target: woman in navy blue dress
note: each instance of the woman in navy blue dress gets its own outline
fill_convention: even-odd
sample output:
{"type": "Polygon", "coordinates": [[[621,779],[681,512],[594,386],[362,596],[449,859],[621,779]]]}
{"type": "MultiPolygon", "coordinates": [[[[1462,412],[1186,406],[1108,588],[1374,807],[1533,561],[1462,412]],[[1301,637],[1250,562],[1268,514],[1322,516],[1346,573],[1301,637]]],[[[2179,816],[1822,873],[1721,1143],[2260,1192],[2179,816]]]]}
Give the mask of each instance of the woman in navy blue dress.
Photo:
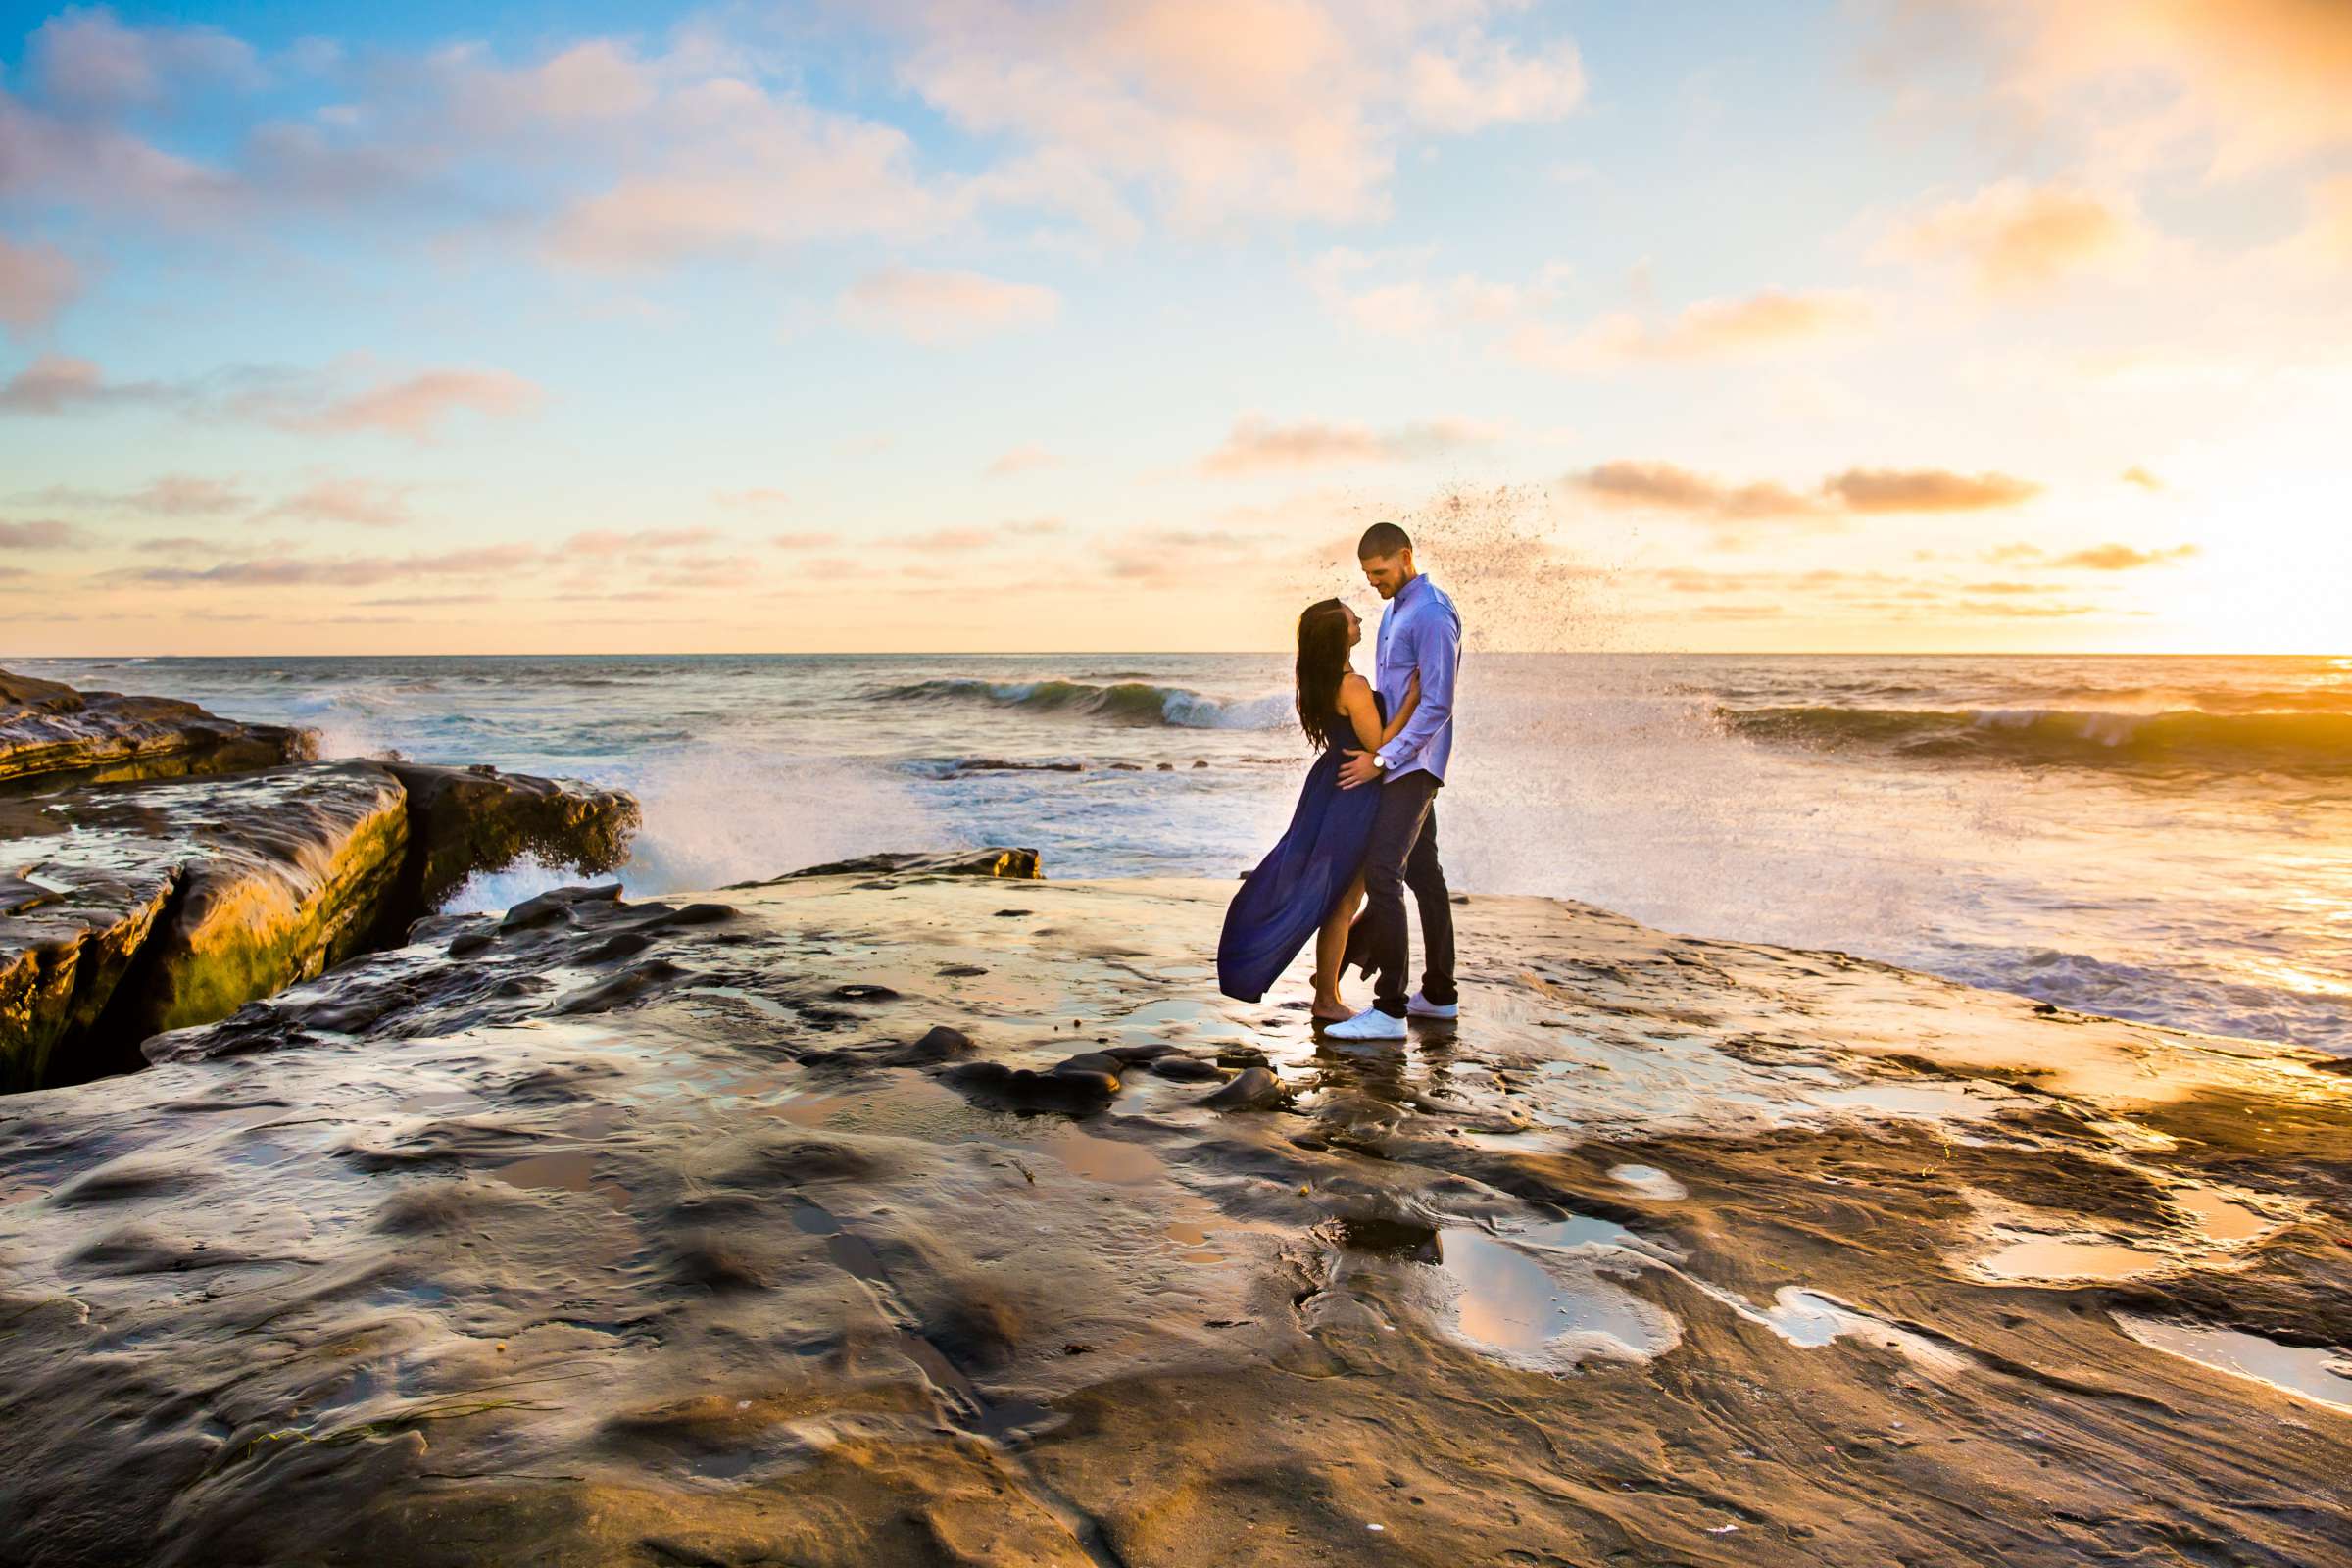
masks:
{"type": "Polygon", "coordinates": [[[1419,700],[1417,677],[1396,715],[1388,715],[1374,687],[1350,668],[1349,654],[1361,637],[1360,619],[1341,600],[1329,599],[1308,607],[1298,621],[1296,697],[1300,723],[1317,752],[1288,830],[1246,880],[1227,910],[1218,955],[1220,990],[1242,1001],[1258,1002],[1312,936],[1316,941],[1313,1016],[1319,1024],[1353,1016],[1339,997],[1339,979],[1350,923],[1363,897],[1363,862],[1379,796],[1377,789],[1342,790],[1336,780],[1343,750],[1376,750],[1400,731],[1419,700]]]}

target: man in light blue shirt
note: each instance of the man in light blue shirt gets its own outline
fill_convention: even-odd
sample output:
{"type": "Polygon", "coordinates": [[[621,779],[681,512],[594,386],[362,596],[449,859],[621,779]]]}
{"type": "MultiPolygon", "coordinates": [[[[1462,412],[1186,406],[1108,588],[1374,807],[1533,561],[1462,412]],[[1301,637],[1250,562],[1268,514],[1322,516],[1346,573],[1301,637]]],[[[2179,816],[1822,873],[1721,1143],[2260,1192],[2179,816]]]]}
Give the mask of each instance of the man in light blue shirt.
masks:
{"type": "Polygon", "coordinates": [[[1461,642],[1461,621],[1450,599],[1415,567],[1410,539],[1400,526],[1383,521],[1370,527],[1359,542],[1359,562],[1367,580],[1387,603],[1377,642],[1375,684],[1393,713],[1418,675],[1420,703],[1401,731],[1376,753],[1349,752],[1339,775],[1342,788],[1373,787],[1381,791],[1364,868],[1370,957],[1376,971],[1375,1006],[1324,1032],[1337,1039],[1401,1039],[1407,1015],[1449,1019],[1458,1016],[1450,897],[1438,855],[1434,802],[1448,765],[1453,732],[1452,714],[1461,642]],[[1410,887],[1420,913],[1426,959],[1421,988],[1406,996],[1410,942],[1402,894],[1410,887]]]}

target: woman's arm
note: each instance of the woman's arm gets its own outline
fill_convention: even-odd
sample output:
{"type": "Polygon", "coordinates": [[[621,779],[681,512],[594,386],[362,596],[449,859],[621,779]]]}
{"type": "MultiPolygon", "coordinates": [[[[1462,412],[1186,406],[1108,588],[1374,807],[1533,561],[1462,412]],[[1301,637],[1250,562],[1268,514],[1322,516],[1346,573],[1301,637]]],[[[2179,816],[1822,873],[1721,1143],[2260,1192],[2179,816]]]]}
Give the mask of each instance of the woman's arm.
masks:
{"type": "Polygon", "coordinates": [[[1419,673],[1417,669],[1410,680],[1404,698],[1396,713],[1392,715],[1374,745],[1373,749],[1386,744],[1401,732],[1419,705],[1421,693],[1419,673]]]}
{"type": "Polygon", "coordinates": [[[1360,748],[1365,751],[1376,751],[1388,739],[1381,727],[1377,703],[1371,684],[1360,676],[1351,673],[1344,677],[1339,696],[1341,712],[1349,720],[1360,748]]]}

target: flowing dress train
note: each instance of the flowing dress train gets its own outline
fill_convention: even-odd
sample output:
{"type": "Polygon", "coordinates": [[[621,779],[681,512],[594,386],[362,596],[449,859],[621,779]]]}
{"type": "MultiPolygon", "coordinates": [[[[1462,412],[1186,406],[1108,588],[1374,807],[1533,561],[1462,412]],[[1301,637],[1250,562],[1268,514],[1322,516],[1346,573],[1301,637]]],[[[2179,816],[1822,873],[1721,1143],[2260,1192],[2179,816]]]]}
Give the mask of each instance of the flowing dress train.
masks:
{"type": "MultiPolygon", "coordinates": [[[[1324,719],[1329,746],[1310,767],[1288,830],[1244,881],[1228,908],[1219,944],[1218,969],[1220,992],[1240,1000],[1256,1003],[1298,956],[1361,870],[1380,797],[1376,785],[1343,790],[1336,781],[1344,750],[1359,746],[1350,720],[1335,712],[1324,719]]],[[[1381,720],[1386,723],[1386,704],[1380,703],[1381,720]]]]}

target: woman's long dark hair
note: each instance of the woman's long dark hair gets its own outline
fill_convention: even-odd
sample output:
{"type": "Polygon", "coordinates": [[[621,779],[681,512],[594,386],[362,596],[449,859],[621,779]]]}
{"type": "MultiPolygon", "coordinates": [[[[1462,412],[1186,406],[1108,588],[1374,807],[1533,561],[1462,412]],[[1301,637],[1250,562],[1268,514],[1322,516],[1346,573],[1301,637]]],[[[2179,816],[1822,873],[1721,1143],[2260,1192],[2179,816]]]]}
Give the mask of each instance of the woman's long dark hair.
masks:
{"type": "Polygon", "coordinates": [[[1298,625],[1297,705],[1301,725],[1316,750],[1328,749],[1330,743],[1330,719],[1336,715],[1339,689],[1349,668],[1348,614],[1343,602],[1335,598],[1314,603],[1302,612],[1298,625]]]}

